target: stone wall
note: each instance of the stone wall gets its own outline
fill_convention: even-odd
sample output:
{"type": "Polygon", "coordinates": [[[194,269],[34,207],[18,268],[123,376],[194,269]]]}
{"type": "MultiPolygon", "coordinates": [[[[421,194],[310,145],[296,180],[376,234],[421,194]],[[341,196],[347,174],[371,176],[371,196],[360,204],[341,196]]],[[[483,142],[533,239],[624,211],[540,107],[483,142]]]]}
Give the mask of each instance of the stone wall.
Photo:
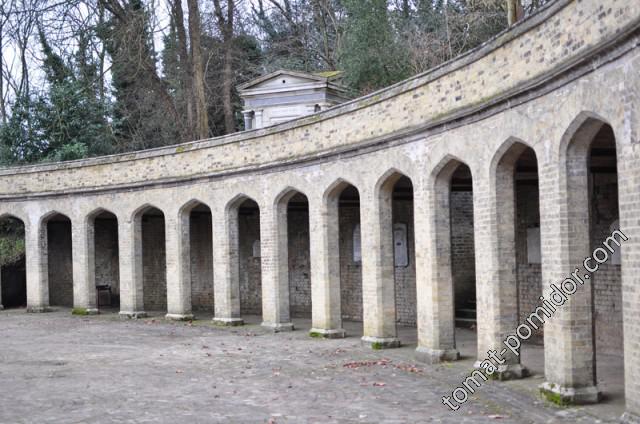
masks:
{"type": "Polygon", "coordinates": [[[639,14],[625,1],[613,2],[609,8],[604,8],[599,0],[558,0],[544,11],[457,60],[389,88],[310,117],[269,128],[246,132],[226,137],[138,153],[74,162],[62,165],[40,165],[0,171],[0,192],[6,197],[12,194],[77,190],[158,181],[165,179],[191,179],[196,176],[226,172],[311,158],[368,142],[373,138],[390,137],[409,128],[429,128],[470,114],[506,99],[519,90],[527,91],[529,82],[549,78],[560,70],[573,58],[605,45],[612,36],[636,25],[639,14]],[[574,16],[580,16],[578,25],[566,25],[574,16]]]}

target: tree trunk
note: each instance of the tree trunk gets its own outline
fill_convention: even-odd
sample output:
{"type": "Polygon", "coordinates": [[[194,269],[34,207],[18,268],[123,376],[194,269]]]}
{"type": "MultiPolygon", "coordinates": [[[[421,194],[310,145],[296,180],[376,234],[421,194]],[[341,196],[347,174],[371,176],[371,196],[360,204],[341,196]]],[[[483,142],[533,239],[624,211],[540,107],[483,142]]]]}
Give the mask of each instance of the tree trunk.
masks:
{"type": "Polygon", "coordinates": [[[204,81],[204,68],[202,56],[200,15],[198,5],[198,0],[188,0],[189,16],[189,26],[192,73],[193,95],[195,102],[195,134],[197,138],[201,139],[209,137],[209,128],[204,81]]]}
{"type": "Polygon", "coordinates": [[[223,13],[220,4],[220,0],[214,0],[215,11],[219,27],[223,37],[223,46],[224,62],[222,76],[223,80],[222,89],[222,96],[225,127],[225,131],[227,134],[235,132],[236,128],[232,100],[233,78],[233,66],[232,62],[233,56],[233,40],[234,18],[234,0],[227,0],[227,14],[226,19],[223,13]]]}
{"type": "Polygon", "coordinates": [[[514,25],[517,22],[523,17],[524,13],[520,0],[507,0],[507,4],[508,24],[510,26],[514,25]]]}
{"type": "Polygon", "coordinates": [[[184,21],[184,17],[181,0],[174,0],[173,5],[173,17],[176,29],[178,40],[178,51],[180,67],[183,71],[181,76],[184,101],[184,107],[186,108],[187,122],[187,136],[190,140],[195,138],[194,109],[194,104],[196,100],[193,94],[192,81],[192,70],[193,68],[188,50],[188,45],[184,21]]]}

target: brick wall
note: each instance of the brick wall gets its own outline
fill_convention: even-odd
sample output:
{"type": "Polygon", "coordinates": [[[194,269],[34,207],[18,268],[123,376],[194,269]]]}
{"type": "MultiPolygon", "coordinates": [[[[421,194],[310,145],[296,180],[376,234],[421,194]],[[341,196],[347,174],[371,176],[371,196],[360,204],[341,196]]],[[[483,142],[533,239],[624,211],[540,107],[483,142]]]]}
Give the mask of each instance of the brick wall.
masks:
{"type": "Polygon", "coordinates": [[[112,294],[112,306],[118,305],[119,289],[119,262],[118,239],[118,223],[116,219],[95,219],[95,232],[94,236],[95,244],[95,279],[96,285],[110,285],[112,294]]]}
{"type": "MultiPolygon", "coordinates": [[[[528,263],[527,240],[527,229],[540,227],[539,201],[538,188],[536,184],[522,183],[516,184],[516,218],[517,222],[516,227],[516,269],[519,294],[519,321],[523,322],[536,307],[539,306],[539,298],[542,294],[541,263],[528,263]]],[[[536,333],[540,336],[543,333],[542,328],[536,333]]]]}
{"type": "MultiPolygon", "coordinates": [[[[594,318],[596,337],[596,348],[597,352],[622,355],[623,338],[622,331],[622,300],[621,277],[621,266],[612,264],[610,260],[601,266],[594,275],[592,280],[594,296],[594,318]]],[[[592,247],[598,247],[611,234],[610,225],[619,218],[618,207],[617,173],[593,173],[591,179],[591,192],[592,198],[591,221],[592,247]]]]}
{"type": "MultiPolygon", "coordinates": [[[[362,271],[361,262],[354,262],[353,251],[353,230],[359,222],[359,206],[341,206],[340,211],[339,223],[340,229],[340,265],[341,287],[341,310],[343,319],[362,322],[362,271]]],[[[409,263],[407,267],[395,267],[396,311],[396,320],[401,325],[416,326],[416,294],[415,271],[415,255],[413,225],[413,205],[411,200],[395,200],[393,207],[394,223],[402,223],[407,225],[409,256],[409,263]]]]}
{"type": "Polygon", "coordinates": [[[414,231],[413,226],[413,202],[410,200],[394,200],[393,205],[393,219],[394,223],[404,223],[407,227],[408,266],[395,266],[395,290],[396,320],[400,325],[416,326],[416,288],[415,265],[414,231]]]}
{"type": "Polygon", "coordinates": [[[474,241],[473,214],[473,195],[471,191],[452,191],[450,197],[451,252],[452,274],[454,287],[455,309],[472,307],[476,297],[475,266],[474,241]]]}
{"type": "Polygon", "coordinates": [[[288,212],[288,243],[289,279],[290,301],[290,312],[292,317],[311,317],[311,292],[310,269],[309,246],[309,216],[308,209],[290,208],[288,212]]]}
{"type": "Polygon", "coordinates": [[[158,311],[167,312],[166,268],[165,226],[163,217],[153,216],[144,216],[142,220],[142,241],[143,263],[143,285],[144,307],[146,311],[158,311]]]}
{"type": "Polygon", "coordinates": [[[214,301],[213,282],[213,263],[212,240],[212,226],[210,213],[205,213],[193,212],[190,218],[190,236],[191,246],[190,250],[191,258],[191,283],[192,307],[194,311],[206,311],[213,312],[214,301]]]}
{"type": "Polygon", "coordinates": [[[240,209],[238,220],[239,232],[239,256],[240,296],[241,314],[258,315],[262,315],[262,296],[261,273],[261,264],[260,257],[253,257],[253,245],[255,241],[260,239],[260,232],[259,211],[256,209],[240,209]]]}
{"type": "Polygon", "coordinates": [[[354,263],[353,256],[353,234],[354,228],[360,223],[359,206],[341,206],[339,212],[339,239],[340,261],[341,293],[341,313],[343,319],[355,321],[362,321],[362,265],[360,261],[354,263]]]}
{"type": "Polygon", "coordinates": [[[71,221],[54,221],[48,223],[48,253],[49,301],[51,306],[58,306],[73,307],[73,275],[72,252],[71,225],[71,221]]]}

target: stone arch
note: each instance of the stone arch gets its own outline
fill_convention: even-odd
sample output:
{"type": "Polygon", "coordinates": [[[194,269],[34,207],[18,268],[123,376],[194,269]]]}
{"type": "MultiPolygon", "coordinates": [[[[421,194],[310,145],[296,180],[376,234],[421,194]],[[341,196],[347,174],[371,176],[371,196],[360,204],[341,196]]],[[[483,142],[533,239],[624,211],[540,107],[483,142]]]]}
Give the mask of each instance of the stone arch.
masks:
{"type": "Polygon", "coordinates": [[[277,274],[280,297],[280,318],[285,325],[293,317],[300,318],[311,318],[312,309],[310,257],[309,206],[308,196],[301,190],[292,186],[288,186],[284,189],[274,198],[277,224],[276,235],[277,260],[278,267],[277,274]]]}
{"type": "MultiPolygon", "coordinates": [[[[393,346],[399,344],[397,325],[416,327],[417,313],[415,266],[415,250],[413,200],[413,182],[409,175],[394,167],[381,174],[374,187],[374,210],[375,221],[371,223],[375,250],[372,263],[367,264],[363,255],[363,274],[368,274],[366,267],[373,265],[373,273],[379,295],[378,304],[382,304],[382,311],[377,311],[380,321],[378,327],[383,339],[394,339],[386,345],[393,346]]],[[[374,320],[370,315],[375,309],[366,304],[372,300],[365,297],[364,316],[365,330],[368,322],[374,320]]],[[[404,340],[413,344],[415,336],[411,336],[404,340]]],[[[368,224],[363,222],[363,227],[368,224]]]]}
{"type": "Polygon", "coordinates": [[[324,192],[322,197],[323,199],[323,203],[326,203],[334,199],[339,196],[344,189],[349,186],[353,186],[357,191],[357,186],[348,180],[343,178],[338,178],[327,187],[324,192]]]}
{"type": "Polygon", "coordinates": [[[179,269],[177,273],[181,273],[180,284],[182,288],[176,295],[181,301],[171,317],[182,319],[191,317],[191,311],[200,311],[213,312],[214,304],[213,257],[213,232],[212,211],[210,206],[198,199],[191,199],[180,207],[178,214],[177,231],[179,239],[179,269]]]}
{"type": "Polygon", "coordinates": [[[161,208],[152,203],[143,203],[145,204],[139,206],[130,214],[130,218],[131,220],[135,220],[141,218],[144,214],[150,210],[155,209],[159,211],[164,215],[165,211],[161,208]]]}
{"type": "MultiPolygon", "coordinates": [[[[584,258],[591,256],[593,250],[608,237],[610,224],[619,218],[617,159],[618,138],[608,120],[597,114],[587,111],[579,114],[571,123],[561,139],[559,157],[559,189],[563,196],[559,206],[561,244],[556,247],[559,257],[554,259],[554,264],[565,264],[564,269],[573,269],[583,263],[584,258]]],[[[605,262],[597,273],[593,273],[570,298],[570,311],[562,313],[571,315],[570,325],[552,325],[545,333],[545,341],[561,335],[567,338],[567,347],[575,350],[571,363],[550,363],[554,355],[554,345],[545,342],[545,372],[549,382],[559,382],[559,387],[574,387],[580,395],[569,401],[577,403],[593,403],[600,399],[598,380],[610,378],[609,372],[599,379],[597,370],[612,362],[597,359],[604,353],[612,353],[619,356],[623,350],[622,313],[622,287],[621,268],[624,262],[620,266],[605,262]]]]}
{"type": "Polygon", "coordinates": [[[586,156],[588,153],[590,142],[604,125],[611,126],[610,121],[595,112],[589,111],[582,111],[576,116],[568,126],[561,138],[558,149],[561,164],[566,160],[576,156],[586,156]]]}
{"type": "MultiPolygon", "coordinates": [[[[436,316],[440,321],[438,325],[440,351],[447,357],[457,358],[456,343],[456,327],[472,328],[476,326],[477,313],[476,304],[475,234],[472,181],[454,186],[454,177],[467,175],[470,180],[474,179],[471,168],[461,159],[453,155],[445,155],[432,170],[429,180],[431,218],[432,238],[431,243],[431,260],[432,271],[439,296],[436,316]]],[[[475,334],[464,333],[465,337],[476,337],[475,334]]]]}
{"type": "Polygon", "coordinates": [[[72,307],[74,303],[74,271],[72,241],[72,223],[69,216],[56,210],[52,210],[42,215],[39,220],[38,231],[38,236],[40,248],[40,263],[42,267],[43,279],[42,285],[44,305],[42,307],[55,306],[72,307]]]}
{"type": "Polygon", "coordinates": [[[152,203],[145,203],[134,210],[131,216],[134,234],[134,254],[135,280],[134,285],[142,301],[143,310],[147,312],[152,311],[163,312],[167,310],[167,260],[166,237],[166,212],[152,203]]]}
{"type": "Polygon", "coordinates": [[[217,247],[214,251],[214,280],[215,320],[221,324],[230,325],[238,325],[243,323],[242,316],[253,315],[262,316],[262,264],[260,250],[253,247],[261,245],[261,206],[253,197],[245,193],[238,193],[225,203],[220,222],[214,222],[214,236],[217,247]]]}
{"type": "Polygon", "coordinates": [[[98,207],[87,214],[82,222],[85,229],[85,237],[83,242],[86,243],[86,262],[77,265],[87,267],[79,276],[86,281],[86,285],[88,305],[97,310],[119,306],[120,292],[120,278],[119,221],[117,215],[112,211],[103,207],[98,207]]]}
{"type": "Polygon", "coordinates": [[[317,211],[313,211],[314,217],[312,240],[312,262],[313,278],[312,287],[314,303],[312,332],[331,338],[345,337],[345,332],[342,326],[342,319],[362,322],[362,278],[360,232],[360,193],[356,186],[344,178],[337,178],[324,191],[317,211]],[[356,252],[359,258],[355,259],[356,252]]]}
{"type": "MultiPolygon", "coordinates": [[[[493,263],[491,267],[497,271],[488,293],[494,300],[492,326],[487,342],[487,346],[499,345],[538,305],[538,299],[542,294],[541,264],[531,262],[534,253],[527,250],[537,248],[538,256],[541,248],[540,241],[540,223],[538,177],[538,162],[535,150],[523,140],[511,136],[501,146],[492,159],[490,166],[490,220],[490,229],[488,242],[495,254],[490,256],[493,263]]],[[[514,355],[508,352],[503,358],[506,364],[498,371],[500,379],[522,378],[527,372],[521,364],[521,355],[514,355]]],[[[536,334],[540,336],[542,332],[541,328],[536,334]]]]}

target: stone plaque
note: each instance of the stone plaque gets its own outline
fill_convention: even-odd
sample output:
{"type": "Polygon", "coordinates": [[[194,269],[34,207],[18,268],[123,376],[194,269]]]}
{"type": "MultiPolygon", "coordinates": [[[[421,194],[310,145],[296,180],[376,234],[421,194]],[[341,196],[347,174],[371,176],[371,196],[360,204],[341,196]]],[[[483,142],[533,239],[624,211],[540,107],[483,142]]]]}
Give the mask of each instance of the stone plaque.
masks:
{"type": "Polygon", "coordinates": [[[394,253],[394,259],[396,267],[404,267],[408,266],[409,262],[408,257],[408,246],[407,229],[407,225],[403,223],[395,223],[393,227],[394,253]]]}

